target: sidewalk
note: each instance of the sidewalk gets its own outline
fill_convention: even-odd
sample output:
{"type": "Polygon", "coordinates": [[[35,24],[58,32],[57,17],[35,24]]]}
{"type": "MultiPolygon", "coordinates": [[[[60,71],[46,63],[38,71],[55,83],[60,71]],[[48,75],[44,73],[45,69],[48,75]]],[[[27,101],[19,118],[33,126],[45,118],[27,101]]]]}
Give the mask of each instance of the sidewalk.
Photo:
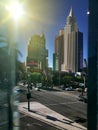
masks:
{"type": "Polygon", "coordinates": [[[61,129],[62,130],[87,130],[86,128],[77,123],[76,123],[69,119],[56,112],[41,104],[37,102],[30,102],[30,111],[28,111],[28,103],[26,102],[22,103],[19,103],[19,104],[18,108],[20,112],[28,115],[29,116],[39,120],[48,124],[56,127],[57,128],[61,129]]]}

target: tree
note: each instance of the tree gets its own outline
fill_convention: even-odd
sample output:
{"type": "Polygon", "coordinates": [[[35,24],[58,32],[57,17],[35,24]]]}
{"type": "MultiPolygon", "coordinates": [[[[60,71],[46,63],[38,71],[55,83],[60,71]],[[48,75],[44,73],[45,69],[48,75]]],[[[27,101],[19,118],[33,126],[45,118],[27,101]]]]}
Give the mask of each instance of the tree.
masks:
{"type": "Polygon", "coordinates": [[[44,79],[41,73],[36,72],[32,72],[34,73],[31,73],[29,79],[30,77],[30,82],[37,83],[43,82],[44,79]]]}
{"type": "Polygon", "coordinates": [[[8,73],[9,61],[8,48],[9,44],[7,39],[8,38],[2,35],[0,35],[0,81],[3,85],[6,78],[7,80],[8,76],[8,73]]]}
{"type": "Polygon", "coordinates": [[[17,60],[16,64],[17,64],[16,74],[16,78],[17,82],[23,80],[27,80],[27,75],[26,70],[25,63],[23,63],[17,60]]]}
{"type": "Polygon", "coordinates": [[[65,86],[66,87],[71,85],[71,81],[73,81],[73,77],[71,75],[67,75],[63,77],[63,82],[65,86]]]}
{"type": "Polygon", "coordinates": [[[15,66],[15,82],[17,83],[19,81],[20,73],[24,73],[24,71],[25,73],[24,68],[22,64],[18,59],[18,55],[22,56],[21,52],[17,49],[16,43],[14,41],[12,45],[10,45],[8,38],[6,36],[0,35],[0,79],[2,83],[4,79],[9,79],[10,74],[9,76],[9,74],[11,69],[11,63],[12,65],[11,60],[11,59],[15,59],[13,61],[15,62],[13,63],[15,66]]]}
{"type": "Polygon", "coordinates": [[[83,82],[83,77],[79,76],[77,76],[76,78],[75,76],[75,81],[80,83],[83,82]]]}
{"type": "Polygon", "coordinates": [[[57,72],[53,72],[53,77],[52,78],[54,86],[55,85],[59,85],[59,73],[57,72]]]}

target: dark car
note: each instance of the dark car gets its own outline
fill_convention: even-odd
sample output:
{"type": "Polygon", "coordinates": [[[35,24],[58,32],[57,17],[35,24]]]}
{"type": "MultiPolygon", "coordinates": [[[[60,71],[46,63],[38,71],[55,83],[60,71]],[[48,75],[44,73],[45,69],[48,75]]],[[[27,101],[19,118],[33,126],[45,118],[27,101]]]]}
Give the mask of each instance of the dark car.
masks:
{"type": "Polygon", "coordinates": [[[83,102],[86,103],[87,103],[87,96],[84,96],[80,94],[78,100],[83,102]]]}

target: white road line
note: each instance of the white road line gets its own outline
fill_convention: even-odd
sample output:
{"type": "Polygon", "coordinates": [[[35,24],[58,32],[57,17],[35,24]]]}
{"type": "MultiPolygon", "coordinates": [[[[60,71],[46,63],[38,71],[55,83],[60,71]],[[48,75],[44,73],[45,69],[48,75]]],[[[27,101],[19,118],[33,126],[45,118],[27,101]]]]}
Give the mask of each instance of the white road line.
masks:
{"type": "Polygon", "coordinates": [[[62,104],[62,105],[65,104],[65,105],[68,104],[68,105],[73,104],[79,103],[79,101],[74,101],[76,102],[67,102],[59,103],[49,104],[45,104],[43,105],[50,106],[54,106],[62,104]]]}
{"type": "Polygon", "coordinates": [[[79,103],[79,101],[74,101],[76,102],[72,102],[62,103],[59,104],[66,104],[64,105],[69,104],[67,105],[79,103]]]}

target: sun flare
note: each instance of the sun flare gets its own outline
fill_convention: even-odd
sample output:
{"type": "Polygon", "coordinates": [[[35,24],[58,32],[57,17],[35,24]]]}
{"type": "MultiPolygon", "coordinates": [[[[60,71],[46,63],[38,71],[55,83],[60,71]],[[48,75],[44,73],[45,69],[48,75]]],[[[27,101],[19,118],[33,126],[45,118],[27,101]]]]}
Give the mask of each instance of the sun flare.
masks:
{"type": "Polygon", "coordinates": [[[24,14],[23,7],[20,3],[16,2],[14,3],[13,3],[8,6],[6,6],[6,8],[10,13],[12,17],[16,20],[17,20],[24,14]]]}

